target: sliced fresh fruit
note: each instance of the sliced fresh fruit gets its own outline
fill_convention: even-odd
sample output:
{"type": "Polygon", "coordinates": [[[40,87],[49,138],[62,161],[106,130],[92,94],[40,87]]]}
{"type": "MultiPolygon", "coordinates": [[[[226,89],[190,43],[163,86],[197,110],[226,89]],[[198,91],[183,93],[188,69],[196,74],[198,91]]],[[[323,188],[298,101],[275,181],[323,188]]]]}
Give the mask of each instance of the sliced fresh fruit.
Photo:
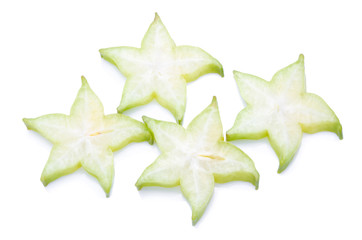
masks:
{"type": "Polygon", "coordinates": [[[172,187],[180,185],[183,194],[192,207],[192,219],[194,225],[200,219],[212,195],[214,187],[214,182],[221,183],[232,181],[246,181],[252,183],[258,189],[259,175],[251,159],[237,147],[229,143],[223,141],[223,131],[217,104],[215,96],[212,103],[192,121],[186,129],[175,123],[166,122],[144,117],[144,121],[153,134],[156,142],[162,153],[143,173],[137,181],[136,186],[140,189],[145,186],[151,186],[172,187]]]}
{"type": "Polygon", "coordinates": [[[117,151],[131,142],[139,142],[153,139],[151,134],[144,124],[124,115],[118,114],[104,115],[103,105],[89,86],[86,79],[82,76],[82,86],[79,91],[71,110],[70,115],[58,114],[51,114],[32,119],[24,118],[23,120],[29,130],[34,130],[54,144],[48,160],[42,173],[41,180],[45,186],[54,180],[60,177],[73,172],[82,166],[87,172],[97,178],[108,197],[113,181],[114,172],[113,161],[113,151],[117,151]]]}
{"type": "Polygon", "coordinates": [[[227,133],[227,140],[246,139],[257,139],[268,137],[270,142],[278,157],[280,162],[278,173],[281,173],[289,165],[300,145],[303,132],[310,133],[315,133],[321,131],[330,131],[336,133],[341,140],[342,138],[342,127],[336,115],[323,99],[316,95],[306,92],[304,61],[304,56],[300,55],[298,61],[277,72],[269,82],[255,76],[235,71],[234,74],[240,92],[247,105],[238,115],[233,127],[227,133]]]}
{"type": "Polygon", "coordinates": [[[179,124],[181,123],[184,115],[186,103],[186,83],[193,81],[205,74],[210,73],[217,73],[223,77],[223,69],[221,64],[214,58],[206,52],[197,47],[187,46],[176,46],[156,12],[155,18],[144,37],[140,48],[126,47],[116,47],[100,49],[100,53],[102,57],[116,66],[127,79],[123,91],[121,102],[117,111],[121,113],[127,110],[134,107],[146,104],[155,99],[173,114],[179,124]]]}

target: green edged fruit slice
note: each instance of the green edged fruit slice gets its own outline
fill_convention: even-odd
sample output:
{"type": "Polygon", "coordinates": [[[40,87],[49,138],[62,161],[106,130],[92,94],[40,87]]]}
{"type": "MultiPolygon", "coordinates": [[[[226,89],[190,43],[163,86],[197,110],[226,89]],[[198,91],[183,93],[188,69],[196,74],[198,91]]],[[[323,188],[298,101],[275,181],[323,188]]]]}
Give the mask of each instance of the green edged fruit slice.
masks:
{"type": "Polygon", "coordinates": [[[142,41],[141,48],[127,47],[114,47],[99,50],[102,57],[116,66],[127,79],[123,91],[121,102],[117,111],[121,113],[127,110],[134,107],[146,104],[155,99],[173,114],[179,124],[181,123],[184,115],[186,103],[186,84],[197,79],[201,76],[208,73],[217,73],[223,77],[223,67],[218,61],[206,52],[198,47],[186,46],[176,46],[162,22],[156,12],[155,18],[145,35],[142,41]]]}
{"type": "Polygon", "coordinates": [[[29,130],[34,130],[54,144],[48,160],[41,176],[41,180],[45,186],[49,183],[60,177],[73,172],[82,167],[90,174],[96,177],[108,197],[110,192],[113,181],[114,172],[113,161],[113,152],[118,150],[130,143],[151,140],[152,136],[144,124],[124,115],[118,114],[104,115],[103,105],[89,86],[86,79],[82,76],[82,85],[74,102],[69,115],[59,114],[51,114],[32,119],[24,118],[23,120],[29,130]]]}
{"type": "Polygon", "coordinates": [[[207,206],[213,192],[214,187],[214,183],[223,183],[231,181],[246,181],[252,183],[258,189],[259,175],[253,162],[247,155],[234,145],[223,140],[223,132],[216,99],[214,96],[212,103],[192,121],[186,129],[175,123],[160,121],[146,117],[142,118],[152,133],[158,146],[161,151],[161,155],[148,167],[145,170],[137,181],[136,186],[140,189],[145,186],[151,186],[172,187],[180,185],[183,194],[191,206],[192,210],[192,219],[194,225],[199,220],[207,206]]]}
{"type": "Polygon", "coordinates": [[[314,133],[322,131],[328,131],[336,133],[341,140],[342,138],[342,127],[336,115],[323,99],[317,95],[306,92],[304,61],[303,55],[300,55],[298,60],[294,63],[282,69],[275,74],[270,82],[264,80],[255,76],[235,71],[234,76],[241,94],[247,105],[238,115],[233,127],[227,131],[227,140],[246,139],[257,139],[268,137],[271,145],[278,157],[280,162],[278,172],[279,173],[286,169],[300,146],[303,132],[308,133],[314,133]]]}

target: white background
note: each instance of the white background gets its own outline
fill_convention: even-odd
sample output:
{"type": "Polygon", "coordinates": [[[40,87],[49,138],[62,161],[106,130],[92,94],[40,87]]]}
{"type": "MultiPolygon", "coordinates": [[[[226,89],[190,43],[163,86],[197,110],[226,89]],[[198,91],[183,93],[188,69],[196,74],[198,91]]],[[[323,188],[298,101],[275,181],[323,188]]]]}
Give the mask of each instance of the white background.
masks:
{"type": "MultiPolygon", "coordinates": [[[[1,99],[0,212],[0,239],[223,239],[361,239],[362,207],[362,179],[361,136],[362,113],[361,74],[362,64],[361,7],[357,1],[118,1],[32,1],[1,1],[0,6],[0,95],[1,99]],[[115,67],[101,58],[97,49],[118,46],[139,46],[155,12],[159,14],[176,44],[199,46],[219,60],[224,66],[225,78],[210,73],[187,86],[187,106],[184,122],[185,126],[211,102],[212,96],[217,95],[224,131],[230,129],[237,114],[244,106],[232,75],[232,70],[237,70],[270,80],[276,71],[296,61],[300,53],[304,53],[308,90],[321,96],[337,114],[343,126],[344,139],[340,141],[335,134],[324,132],[311,135],[305,134],[299,151],[285,172],[277,174],[278,160],[267,140],[233,142],[252,158],[261,176],[259,190],[255,191],[251,184],[239,182],[216,185],[213,197],[204,215],[195,227],[191,223],[191,210],[179,189],[147,188],[138,191],[134,185],[141,173],[159,154],[158,146],[145,143],[134,143],[115,153],[115,177],[111,195],[107,198],[97,181],[83,170],[59,179],[44,188],[39,179],[51,149],[51,144],[34,132],[27,131],[22,121],[22,117],[36,117],[50,113],[68,113],[81,83],[80,76],[85,75],[90,85],[104,104],[106,114],[114,113],[120,101],[125,79],[115,67]]],[[[173,116],[154,101],[148,105],[129,110],[125,114],[140,120],[142,115],[174,122],[173,116]]]]}

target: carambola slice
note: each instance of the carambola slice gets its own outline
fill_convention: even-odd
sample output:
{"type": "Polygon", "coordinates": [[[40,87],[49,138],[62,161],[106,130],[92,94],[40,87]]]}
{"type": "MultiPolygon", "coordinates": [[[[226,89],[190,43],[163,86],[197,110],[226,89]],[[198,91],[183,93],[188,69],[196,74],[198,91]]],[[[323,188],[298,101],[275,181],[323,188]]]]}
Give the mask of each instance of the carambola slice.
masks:
{"type": "Polygon", "coordinates": [[[116,47],[101,49],[100,53],[102,57],[116,66],[127,79],[123,90],[121,102],[117,111],[121,113],[127,110],[134,107],[146,104],[155,99],[173,114],[179,124],[181,123],[184,115],[186,103],[186,84],[197,79],[201,76],[208,73],[217,73],[223,77],[223,69],[221,64],[214,58],[206,52],[197,47],[187,46],[176,46],[162,22],[160,18],[156,13],[155,19],[149,28],[142,41],[141,48],[127,47],[116,47]]]}
{"type": "Polygon", "coordinates": [[[257,139],[268,137],[271,145],[278,157],[280,163],[278,171],[279,173],[286,169],[286,168],[293,158],[301,143],[303,132],[308,133],[315,133],[321,131],[330,131],[336,133],[342,140],[342,127],[336,115],[321,97],[311,93],[306,92],[304,61],[304,56],[300,55],[298,61],[284,68],[276,73],[270,82],[264,80],[255,76],[235,71],[234,76],[241,94],[247,105],[238,115],[232,128],[227,131],[227,140],[246,139],[257,139]]]}
{"type": "Polygon", "coordinates": [[[175,123],[160,121],[145,117],[143,119],[147,126],[153,134],[156,142],[162,154],[148,167],[145,170],[137,181],[136,186],[140,189],[145,186],[151,186],[172,187],[180,185],[183,194],[191,206],[193,225],[197,222],[202,215],[212,195],[214,187],[214,183],[223,183],[231,181],[247,181],[258,187],[259,175],[252,160],[243,152],[237,147],[223,140],[223,132],[216,99],[214,96],[212,103],[193,120],[186,129],[175,123]]]}
{"type": "Polygon", "coordinates": [[[144,124],[124,115],[116,114],[104,115],[103,105],[91,89],[83,76],[82,79],[82,86],[80,89],[71,109],[70,115],[58,114],[51,114],[32,119],[26,118],[23,120],[29,130],[34,130],[54,144],[48,160],[41,176],[41,180],[45,186],[49,183],[60,177],[73,172],[82,166],[88,173],[96,177],[108,197],[113,181],[114,172],[113,161],[113,152],[118,150],[130,143],[151,140],[152,136],[144,124]]]}

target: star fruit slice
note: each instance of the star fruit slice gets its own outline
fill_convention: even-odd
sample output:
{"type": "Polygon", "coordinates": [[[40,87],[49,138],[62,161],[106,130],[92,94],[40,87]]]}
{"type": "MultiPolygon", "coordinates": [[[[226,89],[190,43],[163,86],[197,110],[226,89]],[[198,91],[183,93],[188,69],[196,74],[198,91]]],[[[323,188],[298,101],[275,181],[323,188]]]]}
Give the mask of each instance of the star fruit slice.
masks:
{"type": "Polygon", "coordinates": [[[186,103],[186,83],[193,81],[205,74],[212,73],[217,73],[223,77],[223,67],[218,61],[206,52],[198,47],[186,46],[176,46],[156,12],[155,18],[145,35],[142,41],[141,48],[127,47],[114,47],[99,50],[102,57],[116,66],[126,78],[126,82],[123,91],[121,102],[117,111],[121,113],[131,108],[149,103],[154,99],[173,114],[178,123],[181,123],[184,115],[186,103]]]}
{"type": "Polygon", "coordinates": [[[161,151],[161,155],[149,166],[145,170],[137,181],[136,186],[140,189],[146,186],[174,187],[180,185],[183,194],[191,206],[192,210],[192,219],[194,225],[199,220],[207,206],[213,192],[214,187],[214,183],[223,183],[231,181],[243,181],[250,182],[258,189],[259,175],[252,160],[242,151],[237,147],[223,140],[223,131],[216,99],[214,96],[212,103],[193,120],[186,129],[175,123],[160,121],[146,117],[142,118],[152,133],[158,146],[161,151]]]}
{"type": "Polygon", "coordinates": [[[86,79],[82,76],[82,85],[74,102],[69,116],[62,114],[52,114],[46,115],[36,118],[24,118],[23,120],[29,130],[33,130],[37,132],[48,140],[54,144],[48,160],[41,175],[41,180],[44,186],[58,178],[71,173],[75,171],[82,166],[88,173],[96,177],[108,197],[110,192],[113,181],[114,172],[113,159],[113,152],[122,148],[131,142],[138,142],[151,140],[152,136],[144,124],[127,116],[119,114],[111,114],[105,116],[102,104],[98,98],[89,86],[86,79]]]}
{"type": "Polygon", "coordinates": [[[246,139],[260,139],[268,136],[271,145],[278,157],[280,162],[278,174],[285,170],[293,158],[301,143],[303,132],[308,133],[314,133],[322,131],[328,131],[336,133],[341,140],[342,138],[342,127],[336,115],[322,98],[314,94],[306,92],[304,61],[304,56],[300,55],[298,60],[294,63],[282,69],[275,74],[270,82],[264,80],[258,77],[240,72],[234,71],[234,77],[236,81],[240,92],[247,105],[238,115],[232,128],[227,131],[227,140],[246,139]]]}

